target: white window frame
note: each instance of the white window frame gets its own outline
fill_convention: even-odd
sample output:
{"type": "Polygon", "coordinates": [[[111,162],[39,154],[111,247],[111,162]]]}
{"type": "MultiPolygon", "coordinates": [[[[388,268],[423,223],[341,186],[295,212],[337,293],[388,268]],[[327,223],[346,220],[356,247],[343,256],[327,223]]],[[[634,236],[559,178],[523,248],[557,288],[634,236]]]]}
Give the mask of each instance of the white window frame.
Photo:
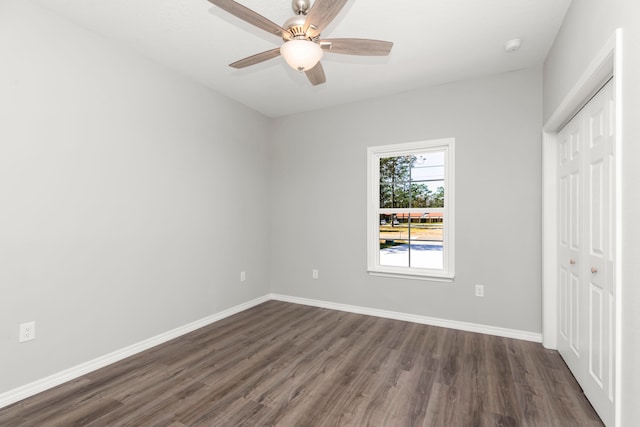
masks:
{"type": "MultiPolygon", "coordinates": [[[[369,274],[374,275],[449,282],[453,280],[455,274],[454,265],[454,244],[455,240],[454,213],[455,188],[454,183],[454,163],[455,137],[442,139],[368,147],[367,152],[367,257],[369,274]],[[381,210],[389,210],[380,208],[380,158],[408,155],[427,151],[445,151],[445,166],[444,181],[445,191],[444,208],[429,208],[430,211],[443,211],[443,269],[429,269],[423,268],[390,266],[380,265],[380,252],[379,221],[381,210]]],[[[426,208],[414,208],[416,212],[423,212],[426,208]]]]}

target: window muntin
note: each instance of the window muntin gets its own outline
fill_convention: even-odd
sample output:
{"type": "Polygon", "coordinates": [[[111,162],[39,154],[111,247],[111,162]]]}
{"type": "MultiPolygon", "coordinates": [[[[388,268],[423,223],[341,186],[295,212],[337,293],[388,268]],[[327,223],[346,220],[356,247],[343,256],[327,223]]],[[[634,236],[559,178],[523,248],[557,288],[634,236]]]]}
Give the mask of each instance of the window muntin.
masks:
{"type": "Polygon", "coordinates": [[[368,270],[372,273],[440,279],[453,279],[453,139],[374,147],[369,148],[368,270]]]}

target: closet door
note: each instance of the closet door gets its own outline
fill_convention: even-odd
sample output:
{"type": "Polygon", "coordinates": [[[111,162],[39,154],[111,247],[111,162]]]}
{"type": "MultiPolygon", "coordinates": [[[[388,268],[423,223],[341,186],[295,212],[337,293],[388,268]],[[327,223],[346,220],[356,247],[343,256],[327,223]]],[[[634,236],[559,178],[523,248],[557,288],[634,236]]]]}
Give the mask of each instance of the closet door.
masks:
{"type": "Polygon", "coordinates": [[[559,222],[558,226],[559,236],[558,260],[559,272],[558,302],[559,306],[559,351],[569,366],[573,371],[578,365],[584,344],[581,339],[580,313],[581,279],[580,261],[582,250],[582,188],[582,148],[584,137],[580,117],[575,117],[570,123],[566,125],[558,135],[559,145],[558,191],[559,199],[559,222]]]}
{"type": "Polygon", "coordinates": [[[610,81],[559,134],[558,193],[559,197],[558,252],[559,351],[603,421],[608,425],[613,425],[614,357],[614,311],[615,307],[614,276],[614,205],[615,174],[613,86],[610,81]]]}

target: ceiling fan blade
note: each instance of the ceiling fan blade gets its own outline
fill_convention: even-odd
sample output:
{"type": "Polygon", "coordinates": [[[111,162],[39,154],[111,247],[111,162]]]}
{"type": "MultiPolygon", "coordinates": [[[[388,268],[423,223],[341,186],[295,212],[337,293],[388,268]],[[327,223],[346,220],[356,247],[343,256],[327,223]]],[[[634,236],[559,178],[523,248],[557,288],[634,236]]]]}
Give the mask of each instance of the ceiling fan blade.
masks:
{"type": "Polygon", "coordinates": [[[244,68],[253,65],[263,62],[276,57],[280,55],[280,48],[277,48],[270,50],[253,55],[243,59],[237,61],[229,65],[230,67],[238,69],[244,68]]]}
{"type": "Polygon", "coordinates": [[[305,72],[306,75],[310,82],[315,86],[322,84],[326,82],[326,78],[323,67],[319,61],[313,68],[305,72]]]}
{"type": "Polygon", "coordinates": [[[330,39],[320,40],[320,45],[325,51],[333,53],[342,54],[368,56],[385,56],[389,54],[393,45],[392,42],[367,39],[345,38],[338,38],[334,39],[330,39]]]}
{"type": "Polygon", "coordinates": [[[337,15],[347,2],[347,0],[315,0],[307,15],[304,25],[304,33],[311,37],[316,36],[321,33],[324,29],[337,15]]]}
{"type": "Polygon", "coordinates": [[[288,39],[290,38],[290,33],[278,25],[252,10],[232,0],[207,0],[211,3],[217,6],[240,19],[241,19],[248,23],[275,35],[288,39]]]}

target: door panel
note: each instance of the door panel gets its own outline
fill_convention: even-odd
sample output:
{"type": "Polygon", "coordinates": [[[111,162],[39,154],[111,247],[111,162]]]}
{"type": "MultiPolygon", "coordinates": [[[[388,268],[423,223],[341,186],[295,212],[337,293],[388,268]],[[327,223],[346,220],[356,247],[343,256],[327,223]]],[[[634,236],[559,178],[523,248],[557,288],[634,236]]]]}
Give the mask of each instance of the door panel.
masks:
{"type": "Polygon", "coordinates": [[[575,172],[570,175],[570,190],[569,194],[570,206],[570,215],[569,219],[570,227],[570,249],[576,251],[580,251],[580,217],[581,213],[580,204],[580,172],[575,172]]]}
{"type": "Polygon", "coordinates": [[[580,285],[578,276],[572,273],[570,277],[570,298],[569,302],[570,324],[570,345],[577,358],[580,358],[580,321],[579,317],[580,311],[580,285]]]}
{"type": "Polygon", "coordinates": [[[590,219],[590,232],[589,230],[590,243],[589,247],[592,256],[601,258],[604,256],[603,235],[606,224],[604,224],[605,216],[603,212],[604,204],[603,171],[603,161],[599,161],[590,165],[590,219]]]}
{"type": "Polygon", "coordinates": [[[603,298],[602,289],[598,286],[592,283],[590,287],[589,328],[590,333],[589,336],[589,372],[592,377],[599,387],[603,387],[603,323],[603,298]]]}
{"type": "Polygon", "coordinates": [[[560,200],[559,207],[559,220],[561,223],[558,228],[559,229],[560,245],[565,248],[568,247],[569,241],[569,220],[568,216],[569,208],[569,181],[567,176],[564,176],[559,179],[559,196],[560,200]]]}
{"type": "Polygon", "coordinates": [[[569,276],[568,272],[565,268],[561,267],[560,271],[559,290],[559,331],[561,335],[564,340],[568,340],[568,329],[569,317],[567,309],[568,305],[567,301],[568,295],[568,286],[569,288],[568,280],[569,276]]]}

